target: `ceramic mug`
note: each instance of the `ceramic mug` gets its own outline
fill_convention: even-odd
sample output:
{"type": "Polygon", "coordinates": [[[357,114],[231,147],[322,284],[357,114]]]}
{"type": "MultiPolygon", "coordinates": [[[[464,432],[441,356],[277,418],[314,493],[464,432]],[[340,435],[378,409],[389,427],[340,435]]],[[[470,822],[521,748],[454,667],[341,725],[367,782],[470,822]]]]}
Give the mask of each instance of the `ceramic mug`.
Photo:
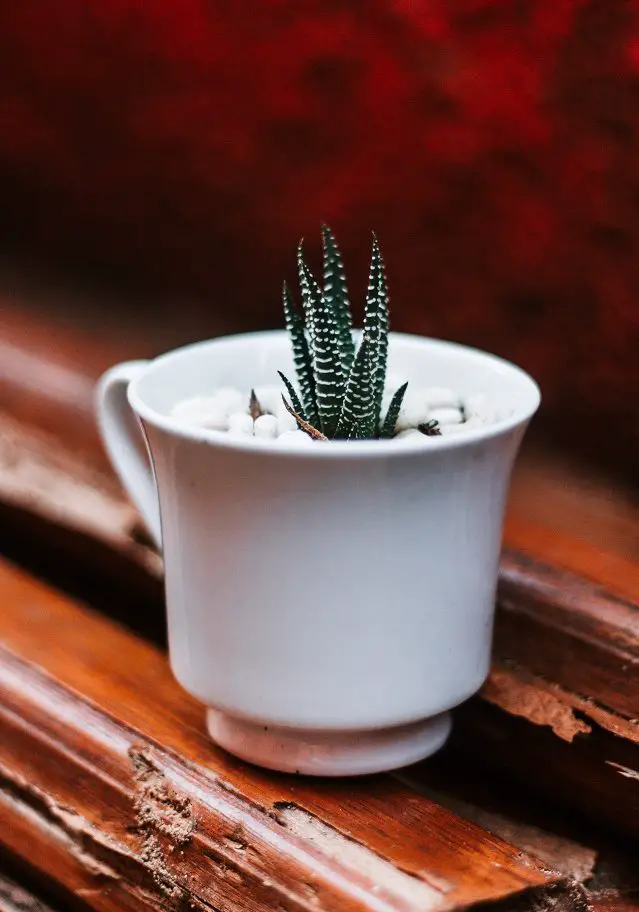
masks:
{"type": "Polygon", "coordinates": [[[419,386],[450,387],[463,397],[482,392],[501,417],[495,423],[456,435],[395,441],[320,442],[293,449],[272,440],[238,437],[181,423],[170,416],[178,401],[226,386],[244,389],[277,383],[277,369],[293,376],[291,348],[285,332],[266,332],[215,339],[176,350],[149,362],[132,362],[113,367],[100,381],[97,398],[99,424],[110,458],[164,556],[171,668],[180,684],[207,707],[208,728],[213,741],[246,760],[274,769],[320,775],[362,774],[399,767],[430,755],[444,743],[450,730],[449,710],[477,691],[488,673],[503,518],[512,466],[526,427],[541,400],[535,382],[520,369],[494,356],[456,344],[391,333],[388,369],[419,386]]]}

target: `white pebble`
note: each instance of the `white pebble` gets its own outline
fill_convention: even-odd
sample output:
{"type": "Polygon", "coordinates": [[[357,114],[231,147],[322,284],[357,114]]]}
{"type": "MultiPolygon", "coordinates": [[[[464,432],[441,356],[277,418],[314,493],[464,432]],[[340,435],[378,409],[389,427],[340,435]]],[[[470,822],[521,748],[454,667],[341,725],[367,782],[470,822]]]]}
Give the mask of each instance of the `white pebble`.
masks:
{"type": "Polygon", "coordinates": [[[273,414],[263,414],[256,419],[254,423],[254,433],[256,438],[271,439],[277,437],[278,429],[278,420],[273,414]]]}
{"type": "Polygon", "coordinates": [[[310,436],[304,432],[298,429],[298,430],[287,431],[279,435],[277,439],[278,444],[280,443],[287,444],[300,445],[313,444],[314,442],[310,436]]]}
{"type": "Polygon", "coordinates": [[[260,386],[255,388],[255,393],[258,401],[264,413],[268,413],[276,416],[282,404],[282,394],[284,390],[283,385],[281,388],[277,386],[260,386]]]}
{"type": "Polygon", "coordinates": [[[418,391],[430,410],[444,408],[458,408],[460,403],[460,398],[453,390],[446,388],[431,387],[427,388],[423,388],[418,391]]]}
{"type": "Polygon", "coordinates": [[[240,411],[248,411],[248,398],[235,388],[229,387],[221,387],[214,392],[214,400],[219,409],[226,413],[227,416],[240,411]]]}
{"type": "Polygon", "coordinates": [[[462,423],[440,425],[440,431],[443,436],[462,434],[468,431],[475,429],[484,425],[484,422],[479,418],[473,417],[462,423]]]}
{"type": "Polygon", "coordinates": [[[296,419],[286,410],[283,405],[277,414],[277,429],[278,437],[288,432],[294,432],[298,431],[296,419]]]}
{"type": "Polygon", "coordinates": [[[171,416],[179,421],[205,428],[219,430],[228,430],[228,416],[219,406],[216,397],[210,396],[197,396],[178,402],[171,411],[171,416]]]}
{"type": "Polygon", "coordinates": [[[481,415],[487,407],[487,399],[486,395],[482,393],[478,393],[465,398],[463,403],[467,416],[476,415],[481,415]]]}
{"type": "Polygon", "coordinates": [[[491,424],[498,420],[499,417],[494,407],[489,401],[485,394],[476,394],[467,398],[464,402],[464,406],[466,414],[469,419],[478,419],[483,424],[491,424]]]}
{"type": "Polygon", "coordinates": [[[402,440],[413,439],[418,437],[422,438],[426,437],[418,429],[413,427],[414,428],[409,428],[398,433],[393,439],[396,440],[402,440]]]}
{"type": "Polygon", "coordinates": [[[412,428],[416,428],[418,424],[425,422],[430,417],[428,405],[420,394],[420,390],[413,393],[407,393],[405,397],[397,419],[396,428],[400,431],[412,428]]]}
{"type": "Polygon", "coordinates": [[[428,420],[436,420],[441,427],[446,425],[459,424],[463,422],[463,417],[459,408],[454,408],[440,408],[429,411],[428,420]]]}
{"type": "Polygon", "coordinates": [[[237,436],[253,436],[254,424],[253,419],[247,414],[243,412],[234,412],[229,416],[228,423],[228,433],[237,436]]]}

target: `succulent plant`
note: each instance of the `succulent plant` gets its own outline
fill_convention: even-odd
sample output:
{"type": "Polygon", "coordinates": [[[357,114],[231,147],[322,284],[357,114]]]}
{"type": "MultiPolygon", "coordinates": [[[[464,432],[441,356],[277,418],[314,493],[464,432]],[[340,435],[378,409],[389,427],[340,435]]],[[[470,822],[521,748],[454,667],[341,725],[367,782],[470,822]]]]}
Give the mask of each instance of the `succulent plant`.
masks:
{"type": "Polygon", "coordinates": [[[353,333],[353,323],[342,256],[331,230],[323,225],[323,280],[321,288],[307,264],[301,241],[298,248],[297,261],[302,308],[300,313],[286,282],[283,289],[283,302],[286,325],[291,341],[298,389],[280,372],[288,397],[283,396],[286,407],[294,416],[300,429],[318,439],[362,440],[392,437],[407,386],[403,384],[395,393],[383,421],[381,414],[387,364],[389,323],[389,298],[383,262],[377,239],[374,235],[361,341],[356,351],[353,333]]]}

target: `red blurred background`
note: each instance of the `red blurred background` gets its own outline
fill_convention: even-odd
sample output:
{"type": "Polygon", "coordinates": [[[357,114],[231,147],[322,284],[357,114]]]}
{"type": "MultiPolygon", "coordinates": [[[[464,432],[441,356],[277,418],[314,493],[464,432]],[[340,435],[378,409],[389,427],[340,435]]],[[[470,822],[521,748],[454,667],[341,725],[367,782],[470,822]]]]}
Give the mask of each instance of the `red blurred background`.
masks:
{"type": "Polygon", "coordinates": [[[328,220],[345,249],[352,286],[364,288],[370,229],[378,231],[386,257],[392,293],[394,327],[469,342],[514,359],[538,377],[546,398],[540,424],[547,434],[596,458],[633,468],[639,455],[639,259],[639,154],[639,1],[633,0],[374,0],[347,3],[284,0],[249,4],[224,0],[41,0],[31,3],[5,2],[0,10],[0,229],[5,245],[78,274],[102,277],[114,286],[145,289],[139,305],[154,320],[148,291],[188,298],[201,337],[210,333],[221,310],[233,328],[256,328],[280,323],[280,280],[292,276],[297,238],[317,239],[320,221],[328,220]]]}

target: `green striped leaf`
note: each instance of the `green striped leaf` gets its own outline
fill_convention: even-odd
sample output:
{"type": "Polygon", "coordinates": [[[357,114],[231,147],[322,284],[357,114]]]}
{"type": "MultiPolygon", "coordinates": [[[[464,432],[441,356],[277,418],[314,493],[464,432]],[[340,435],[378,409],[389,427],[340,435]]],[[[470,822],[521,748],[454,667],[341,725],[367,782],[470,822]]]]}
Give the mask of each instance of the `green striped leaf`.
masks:
{"type": "Polygon", "coordinates": [[[286,388],[290,398],[295,413],[305,420],[307,420],[304,411],[302,404],[296,391],[293,385],[287,377],[279,370],[278,373],[286,388]]]}
{"type": "Polygon", "coordinates": [[[302,320],[286,282],[283,286],[283,301],[286,327],[288,331],[293,351],[294,364],[300,390],[303,409],[302,416],[312,424],[317,425],[318,418],[314,379],[310,354],[302,320]]]}
{"type": "Polygon", "coordinates": [[[375,404],[373,396],[371,364],[372,345],[369,339],[364,337],[355,358],[347,383],[340,419],[335,436],[344,439],[367,439],[375,436],[375,404]]]}
{"type": "Polygon", "coordinates": [[[391,401],[380,432],[380,438],[392,438],[395,434],[397,421],[399,414],[407,388],[409,382],[405,382],[394,394],[391,401]]]}
{"type": "Polygon", "coordinates": [[[338,342],[343,366],[346,374],[351,370],[355,354],[355,348],[352,332],[352,317],[347,288],[345,271],[341,254],[332,231],[327,225],[322,225],[323,254],[323,292],[326,303],[333,311],[338,329],[338,342]]]}
{"type": "Polygon", "coordinates": [[[388,349],[389,315],[389,297],[383,261],[376,236],[373,234],[372,254],[366,300],[363,332],[365,337],[369,340],[371,348],[371,382],[375,413],[375,427],[379,426],[381,408],[386,372],[388,349]]]}
{"type": "Polygon", "coordinates": [[[301,244],[298,250],[298,268],[308,336],[312,368],[315,381],[315,391],[320,430],[329,438],[334,435],[340,415],[346,383],[346,374],[342,362],[339,345],[339,331],[333,310],[326,302],[304,258],[301,244]]]}
{"type": "Polygon", "coordinates": [[[311,336],[316,312],[321,305],[322,292],[313,274],[306,263],[303,247],[301,240],[297,252],[297,259],[298,275],[305,321],[306,330],[309,336],[309,342],[311,336]]]}

